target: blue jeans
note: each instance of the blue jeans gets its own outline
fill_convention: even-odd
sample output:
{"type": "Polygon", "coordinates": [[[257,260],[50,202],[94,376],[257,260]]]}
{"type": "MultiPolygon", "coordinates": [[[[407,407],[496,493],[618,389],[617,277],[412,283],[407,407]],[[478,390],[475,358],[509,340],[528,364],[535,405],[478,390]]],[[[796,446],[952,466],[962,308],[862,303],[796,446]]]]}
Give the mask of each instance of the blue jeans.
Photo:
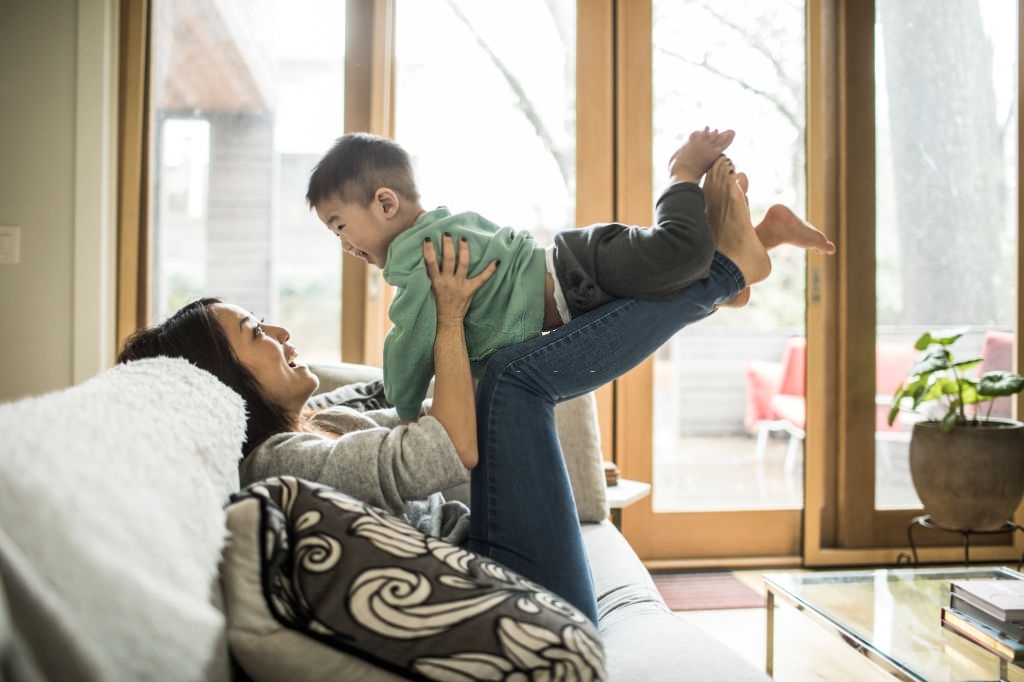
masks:
{"type": "Polygon", "coordinates": [[[471,476],[470,548],[493,559],[559,595],[597,623],[596,599],[567,472],[555,430],[554,405],[594,390],[637,366],[681,329],[712,314],[717,303],[727,302],[746,286],[740,270],[726,257],[716,252],[709,276],[693,284],[675,299],[668,301],[617,300],[599,307],[540,337],[499,350],[489,359],[476,396],[480,461],[471,476]]]}

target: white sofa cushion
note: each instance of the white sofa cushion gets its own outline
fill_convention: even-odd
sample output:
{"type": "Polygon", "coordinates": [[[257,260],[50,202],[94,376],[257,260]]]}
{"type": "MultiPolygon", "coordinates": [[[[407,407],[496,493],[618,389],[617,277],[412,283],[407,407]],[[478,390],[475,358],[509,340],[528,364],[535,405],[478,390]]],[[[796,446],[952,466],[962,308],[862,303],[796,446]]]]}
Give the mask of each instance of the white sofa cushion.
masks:
{"type": "Polygon", "coordinates": [[[596,524],[583,524],[581,528],[585,547],[590,560],[597,599],[601,635],[604,645],[608,679],[617,682],[650,682],[654,680],[675,680],[691,682],[771,682],[771,678],[759,667],[736,653],[725,643],[668,608],[648,572],[627,541],[609,521],[596,524]]]}
{"type": "Polygon", "coordinates": [[[219,607],[218,565],[226,531],[223,505],[238,486],[237,465],[244,436],[245,418],[243,400],[213,377],[181,360],[161,358],[117,366],[66,390],[0,405],[0,433],[4,434],[0,458],[0,576],[8,594],[10,618],[20,643],[29,649],[37,667],[49,679],[67,679],[60,663],[72,649],[78,662],[75,679],[180,680],[229,678],[224,616],[219,607]]]}

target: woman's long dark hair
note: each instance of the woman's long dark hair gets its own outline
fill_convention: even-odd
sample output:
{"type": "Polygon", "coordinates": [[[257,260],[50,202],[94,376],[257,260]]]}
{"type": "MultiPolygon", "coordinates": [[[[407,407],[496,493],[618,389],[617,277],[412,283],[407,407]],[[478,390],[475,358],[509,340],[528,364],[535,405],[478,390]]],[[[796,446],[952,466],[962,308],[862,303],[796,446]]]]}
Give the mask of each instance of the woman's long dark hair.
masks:
{"type": "Polygon", "coordinates": [[[296,416],[268,398],[253,374],[240,363],[234,353],[212,306],[222,301],[217,298],[204,298],[185,305],[159,325],[136,331],[125,341],[116,361],[120,363],[160,356],[182,358],[213,375],[241,396],[245,401],[247,413],[246,439],[243,448],[243,455],[247,455],[269,437],[277,433],[297,430],[296,416]]]}

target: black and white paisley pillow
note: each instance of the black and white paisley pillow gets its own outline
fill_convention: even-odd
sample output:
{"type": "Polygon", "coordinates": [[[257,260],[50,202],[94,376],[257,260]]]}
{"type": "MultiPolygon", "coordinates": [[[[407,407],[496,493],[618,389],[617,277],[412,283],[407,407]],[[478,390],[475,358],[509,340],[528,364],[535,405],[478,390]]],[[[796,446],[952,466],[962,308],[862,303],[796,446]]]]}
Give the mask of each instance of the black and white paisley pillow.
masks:
{"type": "Polygon", "coordinates": [[[403,676],[426,680],[543,679],[605,680],[603,649],[596,628],[581,612],[550,592],[486,558],[417,531],[401,519],[327,487],[287,476],[256,483],[233,496],[227,508],[232,537],[228,540],[223,573],[230,640],[237,662],[255,679],[286,674],[292,679],[325,673],[322,661],[314,672],[308,668],[314,660],[323,660],[324,646],[341,655],[353,656],[403,676]],[[253,597],[242,593],[257,584],[246,571],[258,571],[266,609],[281,626],[315,640],[310,652],[293,636],[287,646],[269,646],[271,629],[239,621],[239,614],[249,613],[234,603],[253,597]],[[259,566],[248,566],[229,554],[244,551],[244,533],[258,536],[259,566]],[[259,502],[258,524],[232,523],[232,516],[254,500],[259,502]]]}

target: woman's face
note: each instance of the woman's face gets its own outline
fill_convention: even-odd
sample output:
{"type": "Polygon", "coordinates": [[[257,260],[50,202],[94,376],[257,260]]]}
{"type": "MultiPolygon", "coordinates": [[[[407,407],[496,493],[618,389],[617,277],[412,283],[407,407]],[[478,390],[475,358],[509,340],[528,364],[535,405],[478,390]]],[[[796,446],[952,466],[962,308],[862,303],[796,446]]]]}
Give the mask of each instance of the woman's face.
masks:
{"type": "Polygon", "coordinates": [[[286,329],[261,323],[245,310],[234,304],[216,303],[213,308],[232,348],[239,361],[253,374],[269,398],[297,415],[319,384],[317,377],[304,365],[297,362],[298,353],[294,346],[287,343],[291,335],[286,329]]]}

